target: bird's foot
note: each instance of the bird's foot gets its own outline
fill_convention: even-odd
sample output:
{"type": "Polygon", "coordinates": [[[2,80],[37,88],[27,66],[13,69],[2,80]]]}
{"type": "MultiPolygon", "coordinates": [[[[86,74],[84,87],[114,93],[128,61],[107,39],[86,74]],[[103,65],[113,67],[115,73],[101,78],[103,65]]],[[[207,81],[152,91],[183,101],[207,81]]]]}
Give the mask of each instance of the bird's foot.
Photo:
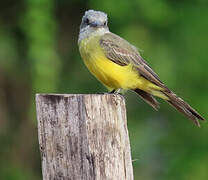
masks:
{"type": "Polygon", "coordinates": [[[116,89],[113,89],[113,90],[109,92],[112,94],[116,92],[116,89]]]}
{"type": "Polygon", "coordinates": [[[97,93],[98,94],[105,95],[110,94],[123,95],[125,91],[126,90],[124,90],[120,88],[118,89],[113,89],[113,90],[109,92],[105,92],[97,93]]]}
{"type": "Polygon", "coordinates": [[[123,95],[123,91],[120,87],[119,89],[115,89],[110,92],[112,94],[116,94],[123,95]]]}

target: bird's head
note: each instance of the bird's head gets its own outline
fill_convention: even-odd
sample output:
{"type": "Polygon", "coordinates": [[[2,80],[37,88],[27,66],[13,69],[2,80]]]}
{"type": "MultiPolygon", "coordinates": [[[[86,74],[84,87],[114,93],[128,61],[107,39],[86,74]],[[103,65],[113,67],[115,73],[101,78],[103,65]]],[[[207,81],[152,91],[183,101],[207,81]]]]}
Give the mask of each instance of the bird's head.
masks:
{"type": "Polygon", "coordinates": [[[103,12],[99,11],[92,10],[87,10],[82,18],[82,21],[80,27],[79,41],[89,36],[94,32],[99,33],[101,34],[109,31],[108,28],[107,23],[108,21],[107,14],[103,12]]]}
{"type": "Polygon", "coordinates": [[[107,14],[104,13],[104,12],[92,10],[87,10],[89,11],[86,11],[82,19],[81,26],[80,24],[80,29],[87,28],[85,27],[98,28],[106,28],[108,27],[107,24],[108,17],[107,19],[107,14]]]}

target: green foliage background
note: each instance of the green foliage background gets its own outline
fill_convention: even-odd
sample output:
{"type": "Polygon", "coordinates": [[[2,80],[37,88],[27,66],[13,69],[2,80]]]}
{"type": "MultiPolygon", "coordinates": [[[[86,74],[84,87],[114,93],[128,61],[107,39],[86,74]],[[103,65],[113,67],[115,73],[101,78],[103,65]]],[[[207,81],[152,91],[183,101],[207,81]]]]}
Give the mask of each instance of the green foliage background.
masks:
{"type": "MultiPolygon", "coordinates": [[[[134,0],[130,1],[122,0],[90,0],[86,1],[82,0],[17,0],[1,1],[0,12],[0,180],[36,180],[41,179],[41,168],[37,134],[37,129],[34,98],[36,93],[93,93],[105,91],[104,87],[88,72],[81,59],[78,51],[77,42],[81,18],[87,8],[105,11],[109,17],[109,26],[111,31],[123,37],[142,50],[143,56],[168,86],[185,99],[207,118],[208,98],[208,62],[207,58],[208,50],[207,44],[208,40],[208,2],[204,0],[134,0]]],[[[162,102],[160,111],[156,112],[133,93],[129,92],[125,95],[127,102],[128,124],[131,144],[135,179],[150,180],[208,180],[208,133],[207,123],[202,123],[202,127],[198,128],[168,105],[162,102]]]]}

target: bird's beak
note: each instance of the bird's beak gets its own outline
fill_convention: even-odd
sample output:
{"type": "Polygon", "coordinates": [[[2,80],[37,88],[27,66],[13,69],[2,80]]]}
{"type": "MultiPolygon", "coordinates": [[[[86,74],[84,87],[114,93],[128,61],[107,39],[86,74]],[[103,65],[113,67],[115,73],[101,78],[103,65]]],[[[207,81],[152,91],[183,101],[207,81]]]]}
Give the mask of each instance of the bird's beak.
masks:
{"type": "Polygon", "coordinates": [[[99,26],[99,22],[95,21],[90,24],[92,27],[98,27],[99,26]]]}

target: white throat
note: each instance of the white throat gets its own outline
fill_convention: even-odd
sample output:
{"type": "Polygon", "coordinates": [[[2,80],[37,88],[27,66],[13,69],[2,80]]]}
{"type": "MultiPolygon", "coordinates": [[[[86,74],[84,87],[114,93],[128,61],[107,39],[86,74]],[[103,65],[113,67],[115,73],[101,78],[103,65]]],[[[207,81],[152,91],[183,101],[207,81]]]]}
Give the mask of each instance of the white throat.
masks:
{"type": "Polygon", "coordinates": [[[80,30],[79,35],[78,43],[84,39],[89,37],[90,36],[97,36],[102,35],[109,32],[109,29],[107,28],[98,28],[96,29],[92,27],[87,26],[87,27],[84,28],[80,30]]]}

